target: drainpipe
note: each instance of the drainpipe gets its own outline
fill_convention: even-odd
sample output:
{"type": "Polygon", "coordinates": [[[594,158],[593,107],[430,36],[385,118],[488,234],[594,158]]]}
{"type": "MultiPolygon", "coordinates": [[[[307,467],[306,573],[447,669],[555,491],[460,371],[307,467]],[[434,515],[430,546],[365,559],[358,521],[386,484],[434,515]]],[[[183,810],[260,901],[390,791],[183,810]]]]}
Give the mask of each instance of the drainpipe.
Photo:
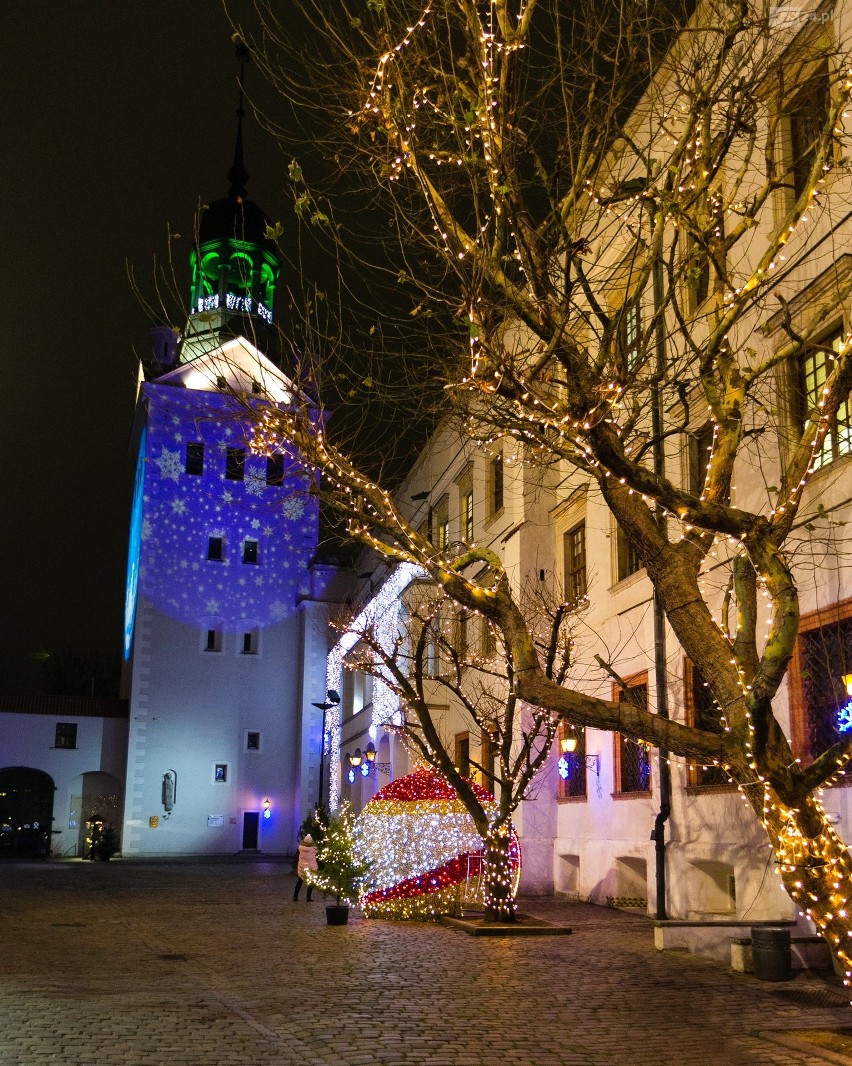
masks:
{"type": "MultiPolygon", "coordinates": [[[[665,477],[665,458],[663,437],[663,399],[662,384],[666,368],[666,339],[664,317],[661,312],[664,300],[663,277],[663,264],[658,255],[653,264],[653,302],[656,321],[655,338],[655,376],[652,400],[653,461],[655,474],[661,478],[665,477]]],[[[667,919],[666,896],[666,823],[671,813],[671,777],[667,749],[659,748],[659,777],[660,809],[655,819],[652,837],[655,843],[656,891],[656,919],[661,920],[667,919]]],[[[663,607],[655,590],[653,599],[655,684],[658,716],[669,719],[666,635],[666,621],[663,607]]],[[[656,518],[661,532],[666,536],[666,517],[662,508],[658,508],[656,518]]],[[[648,207],[653,211],[653,205],[649,202],[648,207]]]]}

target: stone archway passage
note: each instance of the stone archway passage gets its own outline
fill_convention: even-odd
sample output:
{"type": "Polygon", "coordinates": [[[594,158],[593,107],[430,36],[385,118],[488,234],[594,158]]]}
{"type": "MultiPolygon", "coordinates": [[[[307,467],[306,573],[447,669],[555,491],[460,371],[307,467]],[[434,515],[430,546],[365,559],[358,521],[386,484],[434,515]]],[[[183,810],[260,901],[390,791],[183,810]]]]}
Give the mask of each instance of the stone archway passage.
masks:
{"type": "Polygon", "coordinates": [[[52,777],[43,771],[28,767],[19,767],[0,768],[0,856],[19,858],[46,858],[49,853],[53,818],[53,807],[55,787],[52,777]]]}

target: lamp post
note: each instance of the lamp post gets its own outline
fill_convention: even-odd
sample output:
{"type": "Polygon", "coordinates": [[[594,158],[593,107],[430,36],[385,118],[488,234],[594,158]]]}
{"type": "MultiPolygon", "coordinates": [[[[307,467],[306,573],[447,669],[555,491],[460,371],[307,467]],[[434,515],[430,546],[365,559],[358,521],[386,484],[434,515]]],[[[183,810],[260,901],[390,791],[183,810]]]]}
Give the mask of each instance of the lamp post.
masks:
{"type": "Polygon", "coordinates": [[[327,712],[340,704],[341,698],[338,692],[334,690],[327,690],[325,702],[313,702],[312,706],[322,711],[322,725],[320,749],[320,763],[317,807],[322,808],[323,783],[327,729],[327,712]]]}

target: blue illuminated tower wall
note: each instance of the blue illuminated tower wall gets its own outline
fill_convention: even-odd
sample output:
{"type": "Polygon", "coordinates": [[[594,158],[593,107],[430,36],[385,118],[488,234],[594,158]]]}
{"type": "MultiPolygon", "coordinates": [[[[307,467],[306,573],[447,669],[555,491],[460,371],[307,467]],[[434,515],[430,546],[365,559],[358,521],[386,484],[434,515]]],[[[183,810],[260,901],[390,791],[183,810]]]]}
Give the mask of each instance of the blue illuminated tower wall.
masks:
{"type": "Polygon", "coordinates": [[[312,706],[325,693],[326,621],[326,569],[313,564],[318,542],[318,507],[312,484],[292,450],[269,457],[252,454],[245,403],[270,402],[285,406],[296,401],[296,387],[264,351],[274,345],[273,301],[279,266],[264,213],[246,198],[240,127],[229,195],[205,208],[191,257],[192,279],[189,319],[181,337],[166,326],[154,331],[155,345],[140,386],[135,433],[138,460],[130,538],[125,627],[125,673],[130,685],[130,729],[122,848],[124,855],[260,852],[293,854],[299,825],[318,800],[321,771],[321,712],[312,706]]]}
{"type": "Polygon", "coordinates": [[[318,511],[310,480],[291,451],[271,459],[250,454],[247,427],[229,393],[215,388],[225,361],[232,370],[256,362],[252,377],[274,388],[287,388],[288,382],[249,343],[237,338],[217,351],[142,385],[139,404],[138,463],[132,525],[125,649],[132,662],[129,757],[123,850],[125,854],[232,853],[246,847],[287,854],[295,848],[297,827],[316,799],[318,732],[311,703],[323,690],[325,644],[322,582],[311,566],[318,542],[318,511]]]}

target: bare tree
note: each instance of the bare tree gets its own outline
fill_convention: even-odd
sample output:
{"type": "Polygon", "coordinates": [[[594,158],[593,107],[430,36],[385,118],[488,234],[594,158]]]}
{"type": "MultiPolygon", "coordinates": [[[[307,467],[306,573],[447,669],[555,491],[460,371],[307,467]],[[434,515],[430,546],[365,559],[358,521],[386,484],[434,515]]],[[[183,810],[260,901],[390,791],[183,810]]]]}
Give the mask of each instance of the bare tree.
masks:
{"type": "MultiPolygon", "coordinates": [[[[537,773],[547,761],[558,723],[546,710],[526,706],[517,696],[511,652],[498,646],[499,636],[489,619],[461,610],[432,582],[415,582],[406,593],[407,617],[392,642],[372,624],[355,631],[360,641],[345,665],[370,674],[394,691],[405,711],[399,729],[409,745],[425,763],[441,773],[454,788],[484,844],[483,897],[488,920],[512,921],[515,917],[511,864],[511,817],[521,801],[528,797],[537,773]],[[480,741],[479,757],[469,756],[468,766],[460,765],[452,742],[443,732],[435,707],[447,701],[456,720],[480,741]],[[496,798],[496,810],[490,808],[470,782],[470,769],[496,798]]],[[[564,604],[553,609],[541,593],[528,599],[528,617],[540,612],[539,629],[546,635],[540,641],[546,676],[561,685],[570,667],[571,643],[564,604]]]]}
{"type": "MultiPolygon", "coordinates": [[[[412,527],[387,486],[369,477],[300,411],[265,410],[257,447],[293,438],[322,477],[327,500],[349,519],[349,531],[388,558],[417,561],[452,600],[487,617],[500,631],[512,664],[512,696],[575,724],[616,731],[678,755],[721,765],[744,794],[773,844],[785,886],[850,970],[848,902],[852,861],[817,796],[852,756],[852,734],[836,732],[806,763],[797,760],[774,710],[797,641],[802,576],[793,563],[803,524],[820,518],[810,483],[817,472],[828,486],[832,461],[850,453],[848,398],[852,377],[848,335],[823,341],[852,287],[838,251],[848,243],[847,203],[850,183],[842,164],[851,69],[838,26],[781,16],[767,2],[710,0],[683,14],[674,3],[565,4],[555,0],[378,0],[268,5],[258,0],[265,33],[253,46],[291,107],[316,125],[324,156],[372,188],[391,225],[376,228],[382,244],[400,243],[405,284],[444,324],[445,399],[475,439],[511,438],[546,478],[567,471],[599,492],[644,565],[659,606],[683,650],[711,686],[719,721],[698,729],[628,703],[599,699],[548,675],[524,610],[496,553],[473,544],[453,557],[412,527]],[[695,479],[681,477],[682,460],[706,420],[711,433],[695,479]],[[806,280],[818,283],[819,300],[797,297],[806,280]],[[803,378],[792,373],[794,350],[807,362],[803,378]]],[[[301,176],[300,194],[324,205],[332,187],[301,176]]],[[[342,210],[326,207],[331,237],[347,242],[342,210]]],[[[844,561],[827,550],[821,565],[839,567],[844,561]]]]}

